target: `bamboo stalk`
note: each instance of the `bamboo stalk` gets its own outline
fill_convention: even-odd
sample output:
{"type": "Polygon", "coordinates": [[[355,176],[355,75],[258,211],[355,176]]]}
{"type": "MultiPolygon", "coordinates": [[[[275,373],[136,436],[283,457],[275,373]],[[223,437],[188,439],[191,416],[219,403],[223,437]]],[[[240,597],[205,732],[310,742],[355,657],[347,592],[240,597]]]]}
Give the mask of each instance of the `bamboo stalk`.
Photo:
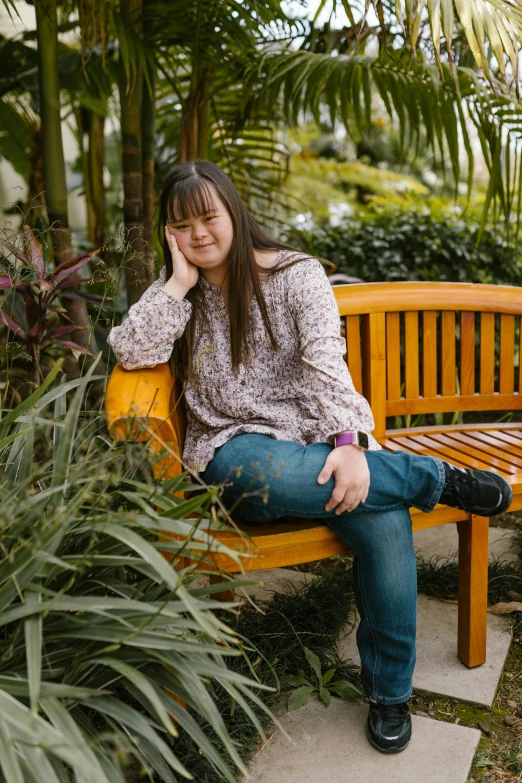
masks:
{"type": "MultiPolygon", "coordinates": [[[[123,181],[124,193],[124,218],[126,249],[125,268],[128,307],[136,303],[153,280],[153,271],[150,258],[148,258],[144,230],[144,208],[143,195],[141,114],[143,94],[143,75],[140,57],[135,57],[131,66],[126,68],[120,49],[119,77],[121,120],[123,181]]],[[[141,22],[142,0],[129,0],[121,8],[125,27],[132,27],[136,33],[141,34],[141,22]]]]}
{"type": "MultiPolygon", "coordinates": [[[[58,71],[57,0],[34,0],[37,30],[38,58],[39,97],[40,102],[42,169],[46,203],[52,238],[54,262],[58,265],[72,257],[73,251],[68,218],[66,181],[61,126],[60,103],[60,91],[58,71]]],[[[77,342],[90,350],[95,355],[99,352],[85,301],[65,299],[63,303],[69,318],[74,324],[86,327],[76,338],[77,342]]]]}
{"type": "Polygon", "coordinates": [[[155,69],[151,67],[148,71],[149,85],[143,78],[143,93],[141,118],[142,136],[142,184],[144,216],[143,221],[147,256],[150,260],[151,268],[154,268],[153,251],[153,223],[155,170],[154,165],[155,135],[155,88],[156,76],[155,69]]]}

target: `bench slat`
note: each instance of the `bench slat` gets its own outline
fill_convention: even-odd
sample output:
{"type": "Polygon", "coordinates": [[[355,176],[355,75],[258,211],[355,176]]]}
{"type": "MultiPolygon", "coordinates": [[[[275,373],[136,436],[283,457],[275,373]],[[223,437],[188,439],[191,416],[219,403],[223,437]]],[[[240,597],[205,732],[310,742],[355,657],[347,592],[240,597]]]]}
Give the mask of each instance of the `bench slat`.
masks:
{"type": "Polygon", "coordinates": [[[362,371],[361,338],[360,317],[357,315],[350,315],[345,318],[346,331],[347,363],[356,391],[362,394],[363,390],[362,371]]]}
{"type": "Polygon", "coordinates": [[[370,360],[367,364],[366,371],[366,378],[368,378],[368,390],[365,384],[365,392],[369,400],[373,413],[375,426],[373,435],[378,439],[384,435],[386,428],[386,325],[384,312],[370,315],[366,333],[368,344],[366,354],[370,360]]]}
{"type": "Polygon", "coordinates": [[[460,372],[460,389],[462,395],[472,395],[475,391],[475,313],[471,312],[462,312],[460,326],[460,359],[461,363],[460,372]]]}
{"type": "Polygon", "coordinates": [[[424,397],[435,397],[437,394],[437,314],[434,312],[425,312],[423,314],[423,393],[424,397]]]}
{"type": "MultiPolygon", "coordinates": [[[[478,469],[488,469],[489,464],[481,459],[473,456],[466,451],[461,451],[445,443],[445,441],[440,442],[433,437],[422,435],[415,435],[413,432],[411,437],[404,437],[394,438],[393,442],[403,446],[407,450],[417,454],[435,456],[441,459],[449,460],[453,463],[463,467],[478,469]]],[[[507,475],[508,472],[498,468],[498,472],[503,475],[507,475]]],[[[444,435],[440,435],[441,439],[446,437],[444,435]]]]}
{"type": "Polygon", "coordinates": [[[480,394],[485,395],[494,394],[494,389],[495,327],[495,318],[494,313],[486,313],[481,313],[480,320],[480,394]]]}
{"type": "Polygon", "coordinates": [[[388,376],[387,381],[388,399],[401,399],[401,362],[400,313],[388,313],[386,319],[386,334],[387,356],[387,372],[388,376]]]}
{"type": "Polygon", "coordinates": [[[483,465],[503,474],[516,474],[518,471],[517,466],[511,462],[504,459],[505,455],[495,456],[495,450],[491,448],[485,451],[477,447],[472,437],[468,436],[464,436],[464,441],[455,433],[448,435],[441,433],[433,436],[433,440],[451,448],[463,454],[465,458],[469,457],[483,463],[483,465]]]}
{"type": "Polygon", "coordinates": [[[474,449],[476,453],[481,453],[481,459],[487,460],[490,455],[506,463],[506,467],[510,467],[510,472],[522,472],[522,456],[516,454],[506,444],[502,445],[494,442],[494,439],[485,440],[479,437],[480,433],[465,433],[457,432],[450,435],[451,440],[461,443],[474,449]]]}
{"type": "Polygon", "coordinates": [[[515,329],[515,321],[514,316],[503,314],[500,317],[500,342],[499,389],[500,393],[510,394],[514,392],[515,329]]]}
{"type": "Polygon", "coordinates": [[[482,411],[495,410],[521,410],[522,396],[518,394],[508,394],[502,395],[495,393],[491,394],[458,395],[445,397],[439,396],[430,398],[420,397],[413,399],[389,400],[386,404],[386,416],[392,416],[423,413],[428,412],[482,411]]]}
{"type": "Polygon", "coordinates": [[[517,339],[518,356],[514,359],[518,361],[518,390],[522,389],[522,371],[521,367],[522,353],[522,318],[517,315],[516,320],[518,327],[518,341],[517,339]]]}
{"type": "Polygon", "coordinates": [[[504,442],[509,444],[511,448],[516,449],[522,449],[522,444],[519,439],[515,438],[510,432],[506,432],[502,430],[495,430],[489,431],[488,429],[488,434],[493,436],[504,442]]]}
{"type": "Polygon", "coordinates": [[[415,311],[405,312],[405,398],[415,398],[419,396],[419,335],[418,312],[415,311]]]}
{"type": "Polygon", "coordinates": [[[456,389],[456,344],[455,321],[455,312],[449,311],[442,313],[442,395],[446,396],[455,395],[456,389]]]}

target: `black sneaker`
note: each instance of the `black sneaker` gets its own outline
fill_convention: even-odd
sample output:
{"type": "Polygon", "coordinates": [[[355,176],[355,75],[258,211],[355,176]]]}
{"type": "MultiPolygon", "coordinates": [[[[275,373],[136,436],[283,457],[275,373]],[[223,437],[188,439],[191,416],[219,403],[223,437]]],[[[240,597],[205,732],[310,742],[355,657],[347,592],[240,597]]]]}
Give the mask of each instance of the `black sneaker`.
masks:
{"type": "Polygon", "coordinates": [[[512,498],[512,491],[510,485],[498,474],[485,470],[465,469],[443,461],[446,477],[442,492],[438,502],[453,507],[460,508],[466,511],[480,516],[489,517],[502,513],[509,508],[512,498]]]}
{"type": "Polygon", "coordinates": [[[397,753],[403,751],[410,742],[412,729],[408,703],[404,702],[399,704],[380,704],[370,700],[370,708],[366,726],[367,739],[374,748],[383,753],[397,753]]]}

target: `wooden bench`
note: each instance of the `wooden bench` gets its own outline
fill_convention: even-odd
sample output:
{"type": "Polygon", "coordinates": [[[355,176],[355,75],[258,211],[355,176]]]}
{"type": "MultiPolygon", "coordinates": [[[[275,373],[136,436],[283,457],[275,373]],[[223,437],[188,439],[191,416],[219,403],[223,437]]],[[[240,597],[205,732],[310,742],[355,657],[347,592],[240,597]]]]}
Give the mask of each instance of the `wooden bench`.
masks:
{"type": "MultiPolygon", "coordinates": [[[[512,510],[522,508],[522,423],[471,423],[412,427],[407,418],[455,412],[509,411],[520,409],[522,376],[518,370],[521,340],[522,290],[506,286],[421,282],[338,285],[334,289],[346,336],[348,365],[356,388],[369,399],[375,419],[375,435],[384,448],[438,456],[465,467],[493,469],[503,475],[513,486],[512,510]],[[391,428],[399,416],[407,426],[391,428]]],[[[149,447],[159,454],[168,443],[172,452],[154,465],[155,477],[180,475],[181,469],[177,455],[184,440],[185,422],[179,389],[166,364],[149,370],[124,371],[117,365],[108,383],[106,407],[109,431],[113,438],[150,439],[149,447]]],[[[469,668],[486,662],[488,543],[488,519],[439,505],[430,515],[412,509],[413,530],[457,522],[459,539],[458,656],[469,668]]],[[[231,532],[217,534],[219,538],[237,550],[250,552],[254,557],[242,559],[245,571],[305,563],[349,551],[347,546],[320,520],[241,527],[247,537],[231,532]]],[[[231,558],[214,555],[215,566],[235,573],[240,569],[231,558]]]]}

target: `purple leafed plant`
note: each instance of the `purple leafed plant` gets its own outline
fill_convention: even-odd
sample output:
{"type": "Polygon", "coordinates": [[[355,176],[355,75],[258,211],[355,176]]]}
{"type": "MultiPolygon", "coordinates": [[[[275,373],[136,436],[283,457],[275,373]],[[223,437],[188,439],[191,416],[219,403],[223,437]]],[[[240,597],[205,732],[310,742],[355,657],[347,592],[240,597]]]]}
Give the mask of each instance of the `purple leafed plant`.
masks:
{"type": "Polygon", "coordinates": [[[33,381],[39,383],[39,366],[43,353],[54,355],[70,351],[78,358],[80,354],[92,355],[87,348],[70,339],[71,335],[86,328],[77,325],[60,323],[60,318],[66,318],[65,311],[58,299],[79,299],[95,302],[110,298],[80,291],[79,286],[83,283],[109,282],[106,277],[79,278],[74,275],[88,264],[97,251],[82,254],[64,262],[50,272],[46,273],[41,245],[26,226],[23,235],[24,251],[0,235],[0,263],[4,269],[9,266],[11,274],[0,276],[0,289],[11,293],[0,305],[0,326],[6,326],[17,342],[24,346],[33,363],[34,372],[33,381]],[[21,300],[22,308],[17,307],[17,299],[21,300]]]}

